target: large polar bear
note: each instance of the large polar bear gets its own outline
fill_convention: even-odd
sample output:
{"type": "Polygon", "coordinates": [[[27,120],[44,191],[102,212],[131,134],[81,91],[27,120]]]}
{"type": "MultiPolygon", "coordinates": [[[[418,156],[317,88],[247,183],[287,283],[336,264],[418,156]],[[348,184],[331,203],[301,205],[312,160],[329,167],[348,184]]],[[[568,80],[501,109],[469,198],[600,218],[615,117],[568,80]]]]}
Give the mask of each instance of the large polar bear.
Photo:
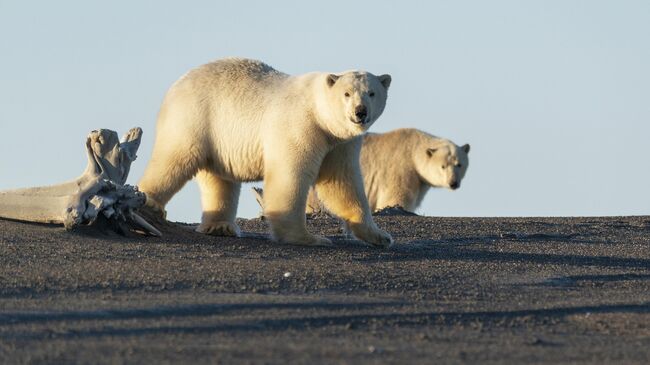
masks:
{"type": "Polygon", "coordinates": [[[329,239],[310,234],[306,229],[305,208],[309,187],[314,184],[321,200],[329,210],[347,223],[356,237],[374,245],[387,247],[392,241],[391,236],[375,225],[364,193],[359,161],[362,135],[384,111],[391,75],[376,76],[368,72],[352,71],[340,74],[314,73],[292,76],[282,73],[259,61],[233,58],[220,60],[195,68],[179,79],[167,92],[159,114],[152,157],[139,184],[140,189],[147,194],[147,206],[163,215],[165,206],[175,193],[195,175],[200,188],[203,211],[199,232],[216,235],[236,236],[241,232],[235,221],[241,182],[264,180],[265,191],[264,206],[274,239],[284,242],[307,245],[328,245],[329,239]]]}
{"type": "MultiPolygon", "coordinates": [[[[419,130],[404,128],[381,134],[369,133],[364,136],[360,159],[365,191],[372,211],[394,206],[399,206],[413,213],[419,206],[430,187],[442,187],[454,190],[459,187],[469,165],[468,154],[471,146],[467,144],[460,147],[448,140],[431,135],[419,130]]],[[[317,193],[310,191],[306,213],[313,213],[320,209],[317,193]]]]}

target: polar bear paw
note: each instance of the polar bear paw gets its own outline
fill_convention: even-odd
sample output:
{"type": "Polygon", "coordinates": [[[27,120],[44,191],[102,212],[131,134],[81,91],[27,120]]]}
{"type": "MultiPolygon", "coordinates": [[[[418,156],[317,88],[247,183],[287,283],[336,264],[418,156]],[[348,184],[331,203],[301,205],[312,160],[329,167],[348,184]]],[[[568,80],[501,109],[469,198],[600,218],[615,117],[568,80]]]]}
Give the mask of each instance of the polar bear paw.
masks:
{"type": "Polygon", "coordinates": [[[310,238],[309,243],[305,243],[306,245],[315,246],[329,247],[333,246],[333,244],[331,240],[325,237],[317,235],[312,235],[311,240],[310,238]]]}
{"type": "Polygon", "coordinates": [[[388,248],[394,242],[390,234],[376,227],[360,225],[351,225],[352,233],[353,231],[354,236],[374,246],[384,248],[388,248]]]}
{"type": "Polygon", "coordinates": [[[283,242],[291,244],[309,246],[331,247],[333,245],[331,240],[325,237],[316,235],[309,234],[299,238],[295,239],[283,240],[283,242]]]}
{"type": "Polygon", "coordinates": [[[333,246],[332,241],[325,237],[307,233],[297,236],[290,236],[280,237],[274,236],[274,239],[279,242],[288,244],[306,246],[312,246],[329,247],[333,246]]]}
{"type": "Polygon", "coordinates": [[[144,207],[142,209],[147,211],[149,214],[161,219],[164,220],[166,219],[166,211],[163,205],[159,203],[154,199],[150,196],[145,194],[146,199],[144,207]]]}
{"type": "Polygon", "coordinates": [[[240,237],[241,231],[237,224],[232,222],[224,221],[218,221],[214,222],[201,223],[196,229],[196,232],[216,236],[240,237]]]}

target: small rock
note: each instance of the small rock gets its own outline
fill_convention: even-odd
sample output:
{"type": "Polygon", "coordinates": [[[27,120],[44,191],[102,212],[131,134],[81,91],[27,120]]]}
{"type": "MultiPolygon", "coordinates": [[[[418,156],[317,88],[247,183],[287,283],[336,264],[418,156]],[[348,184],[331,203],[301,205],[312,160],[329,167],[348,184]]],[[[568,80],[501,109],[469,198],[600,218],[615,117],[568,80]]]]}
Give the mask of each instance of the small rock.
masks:
{"type": "Polygon", "coordinates": [[[283,275],[284,278],[288,278],[292,276],[292,273],[290,272],[285,272],[283,275]]]}
{"type": "Polygon", "coordinates": [[[382,353],[382,349],[371,345],[372,346],[368,346],[368,351],[371,353],[379,354],[382,353]]]}

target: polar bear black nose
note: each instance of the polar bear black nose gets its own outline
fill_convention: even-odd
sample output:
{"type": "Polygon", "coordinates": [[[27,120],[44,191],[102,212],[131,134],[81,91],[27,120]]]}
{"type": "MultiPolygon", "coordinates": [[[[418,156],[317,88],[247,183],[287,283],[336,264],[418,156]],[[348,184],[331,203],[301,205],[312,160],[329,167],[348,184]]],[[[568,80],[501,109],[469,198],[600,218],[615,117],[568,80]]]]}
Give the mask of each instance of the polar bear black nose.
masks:
{"type": "Polygon", "coordinates": [[[453,181],[450,185],[450,188],[455,190],[456,189],[459,187],[459,183],[457,181],[453,181]]]}
{"type": "Polygon", "coordinates": [[[367,109],[365,105],[360,105],[355,108],[355,115],[357,119],[357,122],[362,124],[365,123],[365,120],[367,116],[367,109]]]}

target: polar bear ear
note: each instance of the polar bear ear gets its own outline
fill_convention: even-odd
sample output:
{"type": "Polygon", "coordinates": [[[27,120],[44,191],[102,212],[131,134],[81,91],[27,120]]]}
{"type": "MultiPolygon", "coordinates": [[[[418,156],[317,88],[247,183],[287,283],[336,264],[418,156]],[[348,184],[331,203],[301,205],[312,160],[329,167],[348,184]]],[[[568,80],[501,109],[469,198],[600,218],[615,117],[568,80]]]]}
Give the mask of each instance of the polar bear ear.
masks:
{"type": "Polygon", "coordinates": [[[470,146],[469,144],[465,144],[461,147],[465,153],[468,153],[470,150],[470,146]]]}
{"type": "Polygon", "coordinates": [[[329,87],[332,87],[336,82],[339,78],[339,76],[334,74],[329,74],[327,77],[327,83],[329,87]]]}
{"type": "Polygon", "coordinates": [[[433,155],[437,150],[438,149],[428,148],[426,152],[427,152],[428,157],[432,157],[433,155]]]}
{"type": "Polygon", "coordinates": [[[385,74],[380,76],[379,75],[379,80],[386,89],[388,89],[391,83],[392,79],[390,75],[389,74],[385,74]]]}

